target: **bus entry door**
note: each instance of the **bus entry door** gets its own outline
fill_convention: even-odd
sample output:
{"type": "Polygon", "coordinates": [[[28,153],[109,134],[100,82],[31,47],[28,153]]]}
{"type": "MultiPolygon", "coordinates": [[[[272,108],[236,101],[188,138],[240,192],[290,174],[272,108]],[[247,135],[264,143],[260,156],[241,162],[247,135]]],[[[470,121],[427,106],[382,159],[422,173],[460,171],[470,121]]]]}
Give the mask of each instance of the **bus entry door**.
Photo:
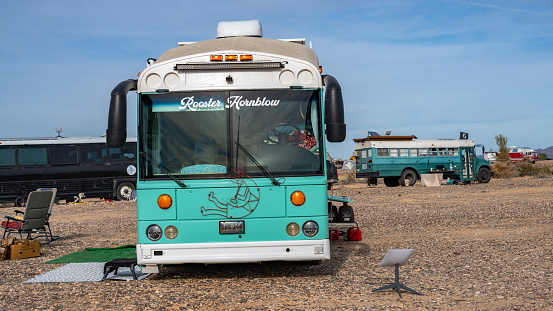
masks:
{"type": "Polygon", "coordinates": [[[462,173],[460,177],[461,181],[470,181],[475,179],[474,174],[474,149],[472,148],[462,147],[460,148],[461,154],[461,159],[462,173]]]}

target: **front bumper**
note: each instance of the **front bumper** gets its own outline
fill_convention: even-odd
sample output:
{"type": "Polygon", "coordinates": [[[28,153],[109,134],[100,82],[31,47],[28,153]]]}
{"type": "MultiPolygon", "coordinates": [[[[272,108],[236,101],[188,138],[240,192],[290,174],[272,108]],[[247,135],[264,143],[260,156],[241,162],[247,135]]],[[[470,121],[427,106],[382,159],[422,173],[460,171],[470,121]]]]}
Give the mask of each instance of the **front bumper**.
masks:
{"type": "Polygon", "coordinates": [[[173,264],[196,263],[236,263],[270,261],[312,261],[317,260],[330,259],[330,244],[328,239],[320,240],[301,240],[279,241],[245,242],[205,243],[171,244],[137,244],[137,261],[139,265],[173,264]]]}

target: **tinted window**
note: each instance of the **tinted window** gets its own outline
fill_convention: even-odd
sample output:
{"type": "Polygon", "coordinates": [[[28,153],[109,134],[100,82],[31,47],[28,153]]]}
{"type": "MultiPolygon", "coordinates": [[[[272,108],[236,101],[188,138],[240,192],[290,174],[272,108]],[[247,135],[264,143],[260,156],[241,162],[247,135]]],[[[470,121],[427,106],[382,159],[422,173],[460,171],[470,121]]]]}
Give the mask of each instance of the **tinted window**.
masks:
{"type": "Polygon", "coordinates": [[[78,164],[78,152],[76,146],[59,146],[52,146],[49,148],[50,162],[52,165],[67,164],[78,164]]]}
{"type": "Polygon", "coordinates": [[[47,147],[37,148],[30,148],[19,148],[19,165],[47,165],[47,147]]]}
{"type": "Polygon", "coordinates": [[[239,167],[245,166],[246,173],[250,175],[258,175],[262,174],[260,170],[250,156],[268,171],[275,174],[304,175],[322,173],[323,167],[321,162],[324,152],[320,152],[320,145],[322,140],[321,113],[319,105],[319,92],[311,90],[286,90],[270,91],[232,91],[228,100],[231,107],[233,136],[231,145],[233,149],[230,156],[237,159],[230,160],[239,167]]]}
{"type": "Polygon", "coordinates": [[[261,91],[203,92],[141,95],[142,131],[140,148],[153,159],[144,162],[143,176],[148,177],[160,176],[165,179],[165,173],[153,163],[159,162],[173,174],[183,175],[187,178],[193,178],[199,174],[214,178],[227,177],[229,173],[242,170],[250,176],[263,176],[263,169],[277,176],[322,175],[324,170],[323,162],[325,153],[319,150],[323,139],[323,134],[319,92],[314,90],[265,90],[261,91]]]}
{"type": "Polygon", "coordinates": [[[110,148],[110,162],[115,163],[117,163],[122,162],[120,163],[136,162],[136,145],[134,144],[125,144],[125,145],[119,148],[110,148]]]}
{"type": "Polygon", "coordinates": [[[96,163],[107,162],[107,147],[105,146],[81,146],[80,149],[80,162],[83,163],[96,163]]]}
{"type": "Polygon", "coordinates": [[[14,166],[16,161],[15,160],[15,150],[17,149],[0,149],[0,166],[14,166]]]}

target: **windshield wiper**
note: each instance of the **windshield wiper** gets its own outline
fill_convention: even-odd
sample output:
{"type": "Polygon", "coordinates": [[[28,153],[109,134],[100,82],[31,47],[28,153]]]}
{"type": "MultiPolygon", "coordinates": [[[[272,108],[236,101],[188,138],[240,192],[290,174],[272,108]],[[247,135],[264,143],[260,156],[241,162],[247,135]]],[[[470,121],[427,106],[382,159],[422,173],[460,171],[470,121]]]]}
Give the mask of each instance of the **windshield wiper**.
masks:
{"type": "Polygon", "coordinates": [[[273,185],[279,186],[282,184],[274,178],[268,171],[264,169],[262,165],[242,146],[237,140],[235,143],[246,155],[263,173],[266,176],[270,179],[271,179],[273,185]]]}
{"type": "Polygon", "coordinates": [[[176,182],[179,186],[183,188],[187,188],[187,187],[184,183],[179,180],[171,173],[169,169],[168,169],[162,164],[157,161],[152,157],[148,154],[144,152],[140,152],[141,157],[142,156],[152,163],[157,167],[163,171],[164,171],[165,175],[166,175],[176,182]]]}

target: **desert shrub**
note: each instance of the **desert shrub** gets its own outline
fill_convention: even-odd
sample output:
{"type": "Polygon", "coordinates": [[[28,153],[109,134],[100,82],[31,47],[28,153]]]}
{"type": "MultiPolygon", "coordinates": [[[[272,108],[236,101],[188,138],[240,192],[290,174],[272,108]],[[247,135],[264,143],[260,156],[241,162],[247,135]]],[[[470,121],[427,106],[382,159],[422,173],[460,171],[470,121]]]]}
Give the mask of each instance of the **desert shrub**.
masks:
{"type": "Polygon", "coordinates": [[[527,176],[544,177],[552,174],[552,170],[549,166],[541,165],[537,165],[526,162],[513,163],[509,161],[498,161],[492,165],[494,173],[494,177],[499,178],[510,178],[514,177],[527,176]]]}
{"type": "Polygon", "coordinates": [[[339,184],[349,184],[356,183],[357,181],[356,176],[356,172],[353,170],[341,170],[339,174],[338,173],[339,180],[339,184]]]}
{"type": "Polygon", "coordinates": [[[498,178],[508,178],[519,177],[520,175],[519,171],[518,171],[513,163],[509,161],[498,161],[492,164],[492,168],[494,173],[493,177],[498,178]]]}

